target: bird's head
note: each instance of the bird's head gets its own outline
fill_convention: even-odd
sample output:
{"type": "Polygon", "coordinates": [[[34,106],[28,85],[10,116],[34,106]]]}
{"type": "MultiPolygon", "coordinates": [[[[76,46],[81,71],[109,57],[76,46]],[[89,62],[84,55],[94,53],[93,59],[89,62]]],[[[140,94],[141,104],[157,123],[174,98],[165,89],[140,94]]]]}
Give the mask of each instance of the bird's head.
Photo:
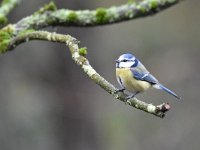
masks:
{"type": "Polygon", "coordinates": [[[118,59],[116,61],[116,67],[119,68],[129,68],[137,66],[138,61],[136,57],[133,55],[129,53],[124,54],[120,55],[118,59]]]}

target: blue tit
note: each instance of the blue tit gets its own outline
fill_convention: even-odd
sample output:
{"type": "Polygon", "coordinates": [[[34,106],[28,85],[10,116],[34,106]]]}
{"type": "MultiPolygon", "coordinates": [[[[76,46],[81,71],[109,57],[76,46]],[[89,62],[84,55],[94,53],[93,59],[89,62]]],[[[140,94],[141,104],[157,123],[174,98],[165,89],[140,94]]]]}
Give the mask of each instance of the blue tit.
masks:
{"type": "Polygon", "coordinates": [[[133,55],[129,53],[128,53],[120,56],[116,61],[116,74],[117,80],[121,86],[122,88],[119,90],[117,91],[122,91],[126,90],[132,93],[132,95],[128,96],[127,99],[132,98],[139,93],[141,93],[153,87],[153,88],[157,89],[162,90],[172,95],[178,99],[180,99],[180,97],[176,94],[164,86],[152,75],[150,73],[140,61],[133,55]]]}

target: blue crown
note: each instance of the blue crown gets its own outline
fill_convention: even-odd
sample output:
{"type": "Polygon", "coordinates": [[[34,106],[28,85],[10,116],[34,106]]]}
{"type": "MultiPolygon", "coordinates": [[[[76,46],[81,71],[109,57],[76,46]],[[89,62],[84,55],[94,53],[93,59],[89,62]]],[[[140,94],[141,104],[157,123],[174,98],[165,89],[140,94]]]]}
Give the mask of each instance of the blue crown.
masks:
{"type": "Polygon", "coordinates": [[[122,55],[121,56],[128,59],[131,59],[135,57],[134,55],[130,53],[127,53],[122,55]]]}

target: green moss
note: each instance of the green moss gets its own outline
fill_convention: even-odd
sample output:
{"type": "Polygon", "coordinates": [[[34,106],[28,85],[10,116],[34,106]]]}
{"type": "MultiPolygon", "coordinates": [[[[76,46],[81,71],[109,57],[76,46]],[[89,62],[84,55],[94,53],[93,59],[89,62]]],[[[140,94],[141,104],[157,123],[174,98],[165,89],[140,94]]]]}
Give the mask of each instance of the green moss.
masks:
{"type": "Polygon", "coordinates": [[[146,9],[144,7],[140,7],[141,12],[144,13],[146,12],[146,9]]]}
{"type": "Polygon", "coordinates": [[[78,18],[77,14],[75,13],[77,12],[72,11],[70,12],[69,13],[67,17],[67,21],[72,22],[76,22],[78,18]]]}
{"type": "Polygon", "coordinates": [[[0,53],[2,53],[6,52],[7,49],[11,39],[11,35],[7,32],[1,30],[0,33],[0,53]]]}
{"type": "Polygon", "coordinates": [[[105,8],[98,8],[96,11],[96,22],[99,24],[103,24],[108,21],[109,17],[108,19],[108,15],[107,12],[105,8]]]}
{"type": "Polygon", "coordinates": [[[13,34],[14,28],[12,24],[8,24],[7,26],[0,30],[1,31],[7,32],[11,37],[13,34]]]}
{"type": "Polygon", "coordinates": [[[136,0],[128,0],[127,4],[130,5],[136,2],[134,1],[136,0]]]}
{"type": "Polygon", "coordinates": [[[0,41],[1,46],[0,44],[0,52],[1,54],[6,52],[9,44],[10,42],[10,40],[5,40],[1,42],[0,41]]]}
{"type": "Polygon", "coordinates": [[[33,32],[36,30],[32,29],[28,29],[26,30],[21,30],[23,31],[19,32],[19,35],[21,35],[33,32]]]}
{"type": "Polygon", "coordinates": [[[2,5],[6,5],[4,4],[10,3],[10,0],[3,0],[1,4],[2,5]]]}
{"type": "Polygon", "coordinates": [[[146,11],[146,8],[144,6],[138,5],[137,4],[137,9],[138,9],[143,13],[147,12],[146,11]]]}
{"type": "Polygon", "coordinates": [[[48,10],[49,11],[53,11],[57,10],[57,8],[54,2],[52,0],[50,3],[45,5],[43,8],[43,9],[47,11],[48,10]]]}
{"type": "Polygon", "coordinates": [[[4,40],[11,39],[11,36],[8,32],[0,30],[0,42],[2,42],[4,40]]]}
{"type": "Polygon", "coordinates": [[[7,19],[4,15],[0,14],[0,25],[6,24],[8,20],[7,19]]]}
{"type": "Polygon", "coordinates": [[[87,47],[83,47],[79,49],[79,54],[83,56],[87,55],[87,47]]]}
{"type": "Polygon", "coordinates": [[[151,0],[150,2],[150,6],[152,9],[156,9],[158,6],[158,2],[155,0],[151,0]]]}
{"type": "Polygon", "coordinates": [[[51,18],[48,18],[46,21],[48,25],[53,25],[55,22],[55,20],[51,18]]]}
{"type": "Polygon", "coordinates": [[[50,3],[46,4],[36,12],[33,14],[42,14],[47,11],[53,11],[57,10],[57,8],[54,2],[51,1],[50,3]]]}

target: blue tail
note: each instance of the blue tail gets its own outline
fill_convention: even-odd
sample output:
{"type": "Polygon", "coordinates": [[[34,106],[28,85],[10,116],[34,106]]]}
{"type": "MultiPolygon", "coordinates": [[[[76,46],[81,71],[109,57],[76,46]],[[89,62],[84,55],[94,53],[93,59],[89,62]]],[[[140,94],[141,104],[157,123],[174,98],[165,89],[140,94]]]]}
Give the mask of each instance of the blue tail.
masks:
{"type": "Polygon", "coordinates": [[[173,92],[161,84],[158,85],[158,84],[154,87],[156,88],[164,91],[172,95],[178,99],[181,99],[178,95],[173,92]]]}

